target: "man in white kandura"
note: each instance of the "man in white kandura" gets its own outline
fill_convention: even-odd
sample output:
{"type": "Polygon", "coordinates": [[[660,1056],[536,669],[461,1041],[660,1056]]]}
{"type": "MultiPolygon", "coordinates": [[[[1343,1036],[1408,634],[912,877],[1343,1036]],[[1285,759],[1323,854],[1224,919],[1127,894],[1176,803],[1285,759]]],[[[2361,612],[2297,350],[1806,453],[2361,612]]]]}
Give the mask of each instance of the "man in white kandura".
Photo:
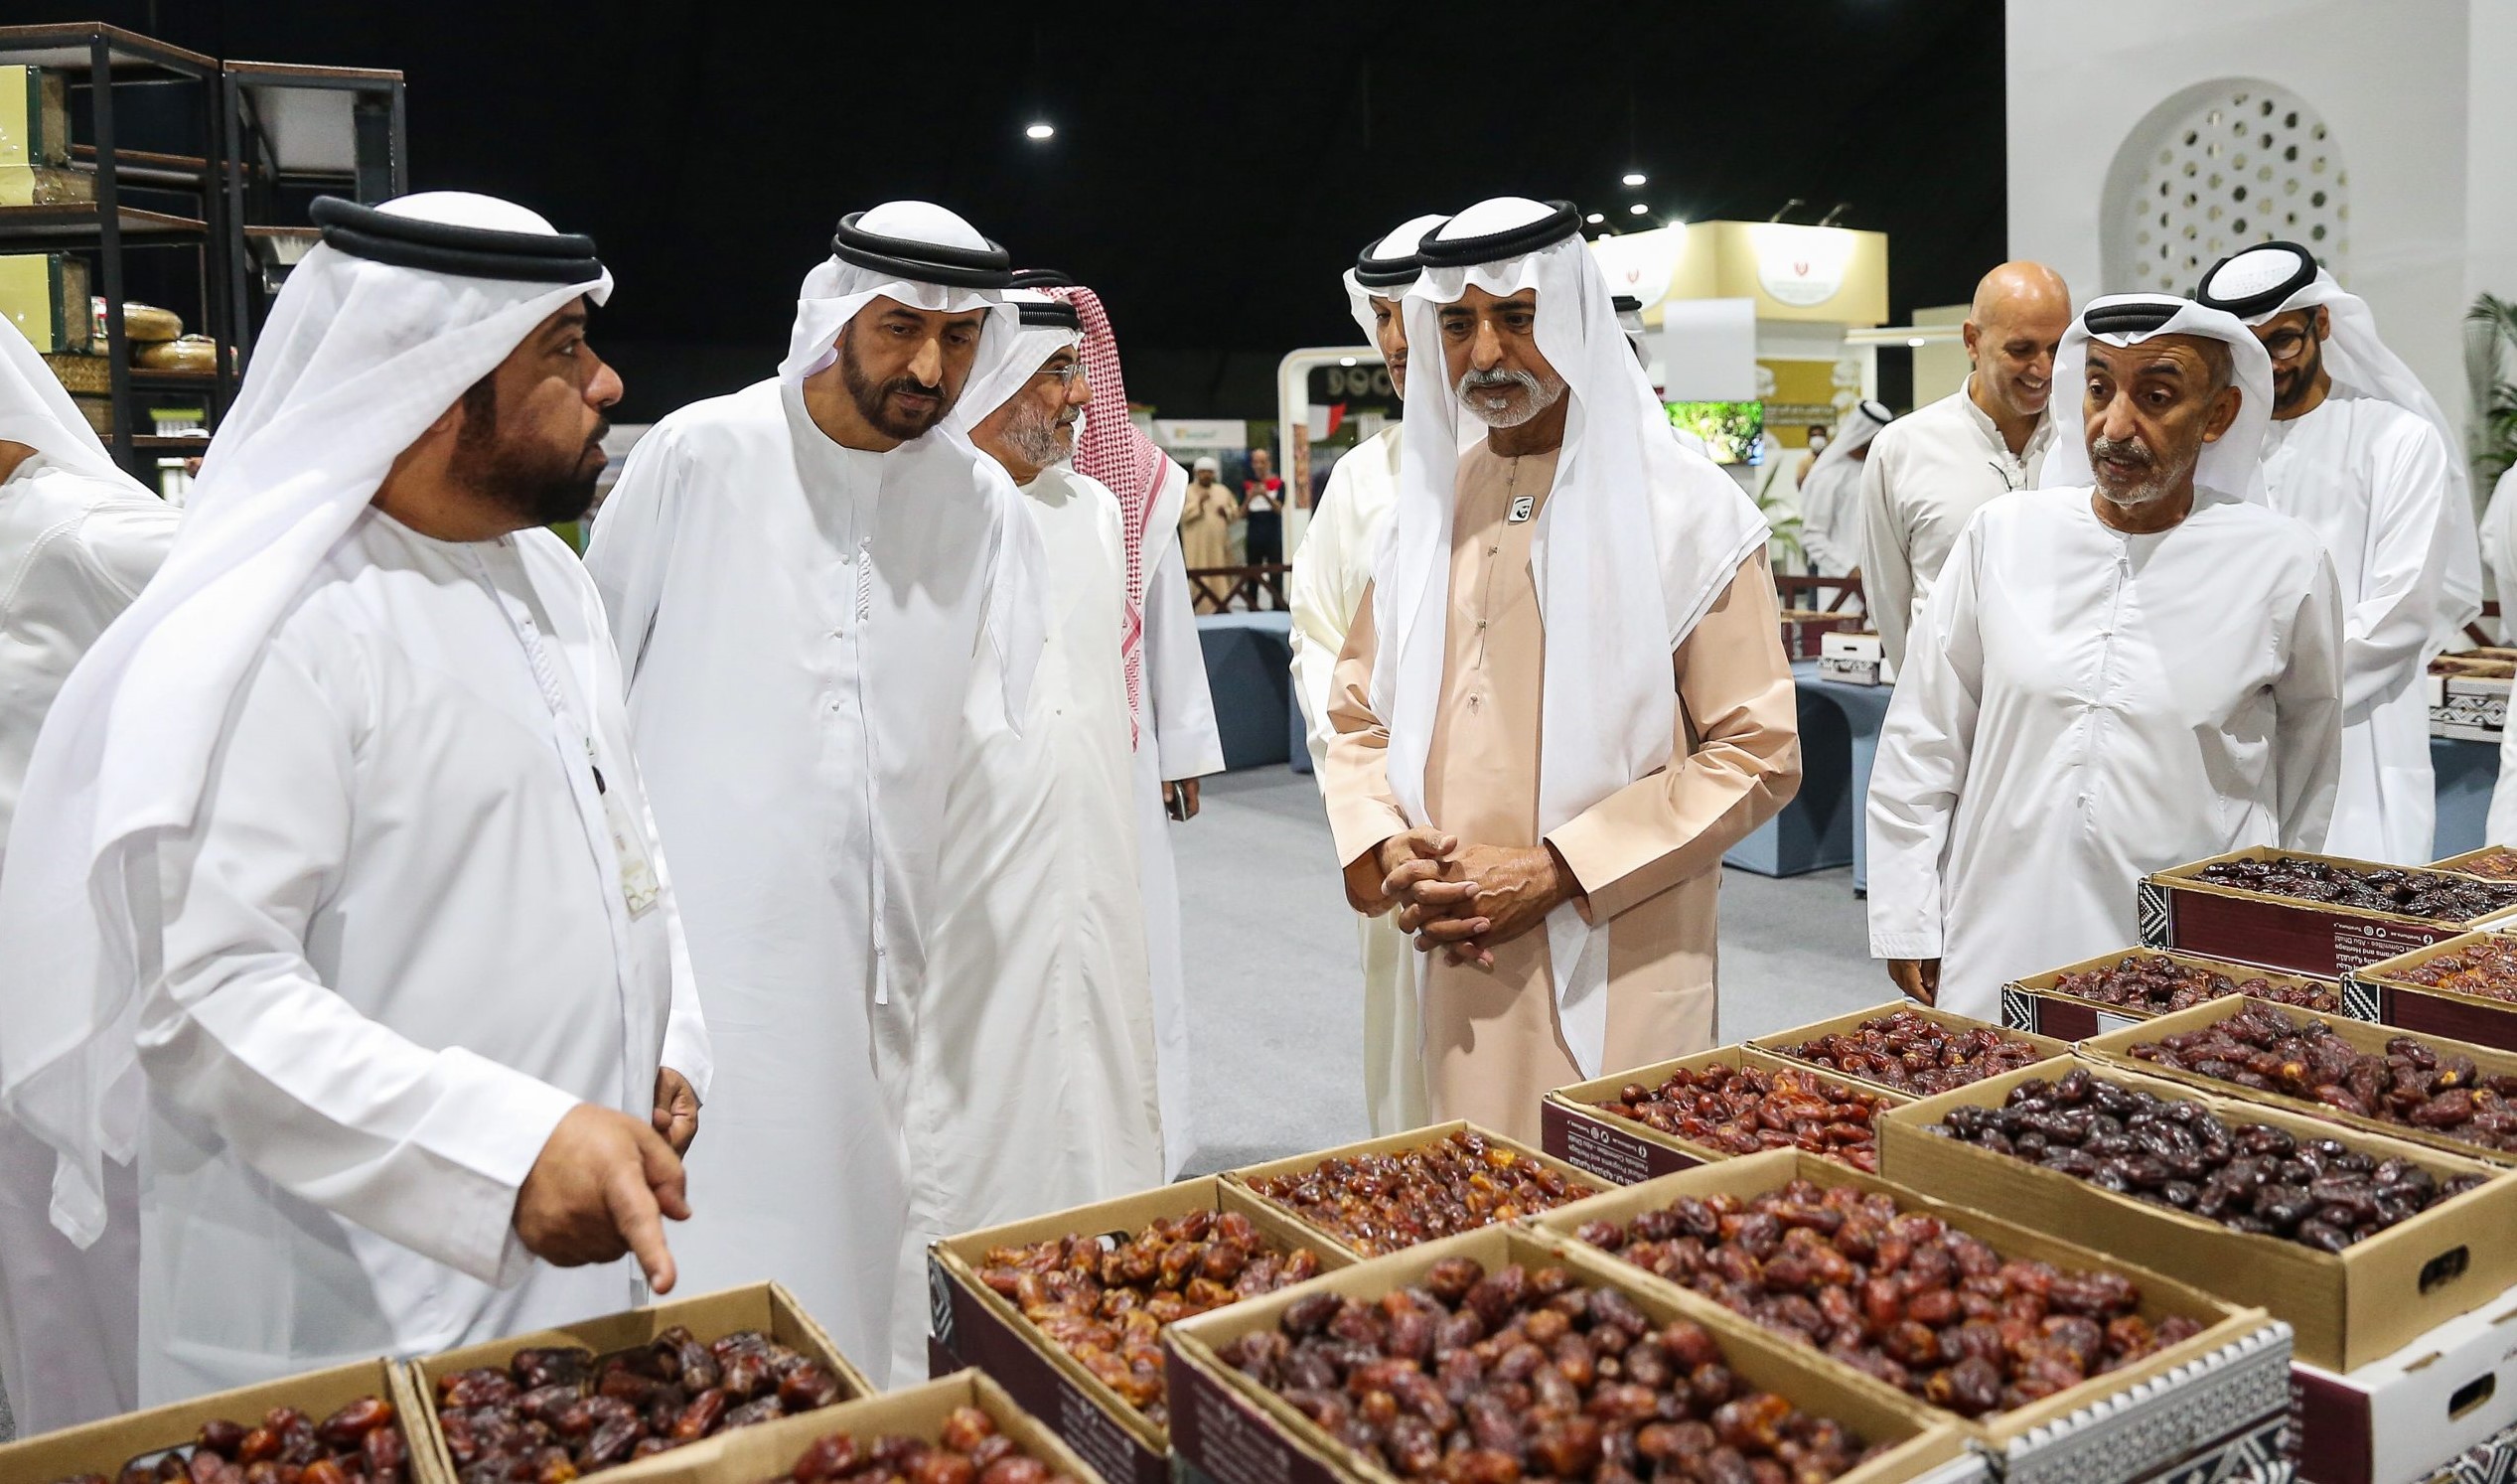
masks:
{"type": "Polygon", "coordinates": [[[37,744],[0,888],[0,941],[34,947],[0,961],[0,1082],[13,1115],[61,1151],[54,1217],[76,1242],[96,1238],[102,1161],[141,1161],[140,1391],[144,1406],[372,1356],[426,1353],[636,1304],[674,1285],[660,1216],[686,1217],[677,1149],[693,1135],[709,1063],[670,892],[630,750],[617,664],[593,586],[546,525],[587,510],[618,379],[584,342],[586,314],[611,288],[590,242],[491,197],[432,192],[371,210],[326,199],[313,208],[324,236],[288,278],[164,567],[65,684],[37,744]]]}
{"type": "MultiPolygon", "coordinates": [[[[15,326],[0,318],[0,871],[5,871],[7,834],[43,719],[75,664],[157,571],[174,539],[179,513],[118,468],[51,371],[15,326]]],[[[83,1251],[53,1227],[49,1213],[55,1154],[43,1141],[0,1116],[0,1369],[18,1430],[28,1436],[131,1410],[137,1406],[137,1211],[134,1172],[118,1163],[104,1169],[109,1217],[105,1234],[83,1251]]]]}
{"type": "Polygon", "coordinates": [[[1996,267],[1979,283],[1963,332],[1972,370],[1961,390],[1915,410],[1875,436],[1859,473],[1860,568],[1866,601],[1891,668],[1906,665],[1909,636],[1959,535],[1976,511],[2006,493],[2033,486],[2057,434],[2049,409],[2056,348],[2070,321],[2070,296],[2061,277],[2042,264],[2018,260],[1996,267]]]}
{"type": "MultiPolygon", "coordinates": [[[[995,361],[977,366],[948,423],[999,463],[1021,491],[1047,554],[1048,638],[1020,728],[1005,713],[996,664],[985,656],[974,673],[946,813],[929,969],[916,1006],[915,1053],[905,1106],[912,1188],[900,1293],[923,1291],[930,1243],[961,1233],[1155,1187],[1165,1179],[1133,794],[1130,725],[1120,634],[1126,610],[1126,567],[1119,502],[1105,486],[1065,466],[1090,387],[1077,355],[1081,325],[1074,308],[1028,286],[1010,292],[1021,321],[995,361]]],[[[916,1376],[928,1364],[926,1307],[901,1301],[894,1313],[894,1376],[916,1376]]]]}
{"type": "Polygon", "coordinates": [[[2054,449],[2045,486],[1988,504],[1962,531],[1924,617],[1884,724],[1867,806],[1870,947],[1909,997],[1996,1022],[2002,982],[2137,942],[2136,883],[2157,869],[2252,845],[2315,851],[2323,843],[2340,758],[2341,618],[2335,576],[2312,530],[2253,500],[2271,399],[2272,365],[2253,335],[2232,316],[2168,296],[2124,294],[2094,301],[2064,337],[2054,378],[2082,426],[2054,449]]]}
{"type": "Polygon", "coordinates": [[[1725,474],[1680,446],[1611,310],[1609,290],[1569,205],[1500,197],[1457,215],[1418,244],[1423,273],[1405,299],[1409,347],[1427,355],[1409,379],[1398,511],[1338,667],[1324,789],[1351,906],[1393,912],[1432,957],[1423,965],[1424,1076],[1433,1117],[1467,1117],[1531,1142],[1546,1089],[1715,1044],[1717,896],[1720,853],[1788,802],[1800,778],[1797,731],[1761,514],[1725,474]],[[1474,417],[1486,436],[1464,440],[1461,420],[1474,417]]]}
{"type": "Polygon", "coordinates": [[[1005,253],[950,211],[900,201],[842,221],[831,256],[806,278],[788,353],[773,378],[669,414],[640,442],[595,523],[587,559],[621,645],[637,747],[682,886],[693,964],[705,990],[720,1072],[710,1114],[713,1153],[692,1184],[699,1218],[680,1240],[685,1269],[703,1286],[780,1279],[879,1381],[885,1371],[909,1192],[901,1091],[931,937],[946,797],[975,668],[997,667],[1007,715],[1019,722],[1043,642],[1038,532],[1003,471],[943,422],[976,364],[1014,329],[1005,253]]]}
{"type": "Polygon", "coordinates": [[[1894,419],[1893,412],[1876,400],[1862,399],[1850,410],[1799,485],[1803,544],[1815,576],[1858,576],[1861,570],[1863,531],[1860,498],[1862,474],[1875,439],[1894,419]]]}
{"type": "Polygon", "coordinates": [[[2333,854],[2396,864],[2422,864],[2437,858],[2427,676],[2429,662],[2444,647],[2462,648],[2461,630],[2480,613],[2481,575],[2478,539],[2455,430],[2414,374],[2379,339],[2365,302],[2345,292],[2303,245],[2273,241],[2224,258],[2205,273],[2195,300],[2245,320],[2270,353],[2274,370],[2273,420],[2263,458],[2270,505],[2317,531],[2335,567],[2344,606],[2343,763],[2326,849],[2333,854]]]}
{"type": "MultiPolygon", "coordinates": [[[[1329,718],[1336,666],[1397,504],[1402,422],[1394,421],[1336,461],[1300,547],[1293,556],[1288,588],[1294,692],[1303,713],[1315,780],[1325,786],[1327,753],[1334,730],[1329,718]]],[[[1422,1070],[1421,1026],[1413,952],[1391,915],[1357,915],[1362,965],[1366,1112],[1376,1137],[1430,1122],[1422,1070]]],[[[1420,274],[1415,250],[1423,235],[1448,218],[1432,215],[1416,217],[1368,246],[1343,277],[1351,314],[1367,339],[1378,346],[1395,389],[1404,399],[1408,359],[1402,300],[1420,274]]]]}
{"type": "Polygon", "coordinates": [[[1198,816],[1201,777],[1224,771],[1224,761],[1179,535],[1179,519],[1190,486],[1187,474],[1131,421],[1118,352],[1108,314],[1092,288],[1055,286],[1047,292],[1076,309],[1082,334],[1079,356],[1092,389],[1075,447],[1073,470],[1112,491],[1121,506],[1127,581],[1122,651],[1132,731],[1139,869],[1155,1029],[1165,1177],[1175,1179],[1195,1149],[1190,1043],[1176,866],[1168,829],[1198,816]]]}

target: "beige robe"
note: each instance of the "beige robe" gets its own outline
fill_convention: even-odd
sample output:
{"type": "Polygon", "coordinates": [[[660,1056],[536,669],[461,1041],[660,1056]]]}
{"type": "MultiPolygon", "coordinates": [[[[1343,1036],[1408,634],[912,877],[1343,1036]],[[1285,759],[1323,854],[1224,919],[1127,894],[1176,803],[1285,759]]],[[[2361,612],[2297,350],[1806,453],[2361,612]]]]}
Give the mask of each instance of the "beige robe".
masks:
{"type": "Polygon", "coordinates": [[[1204,487],[1192,480],[1186,491],[1179,526],[1185,566],[1191,570],[1237,565],[1230,551],[1229,527],[1240,509],[1233,493],[1222,483],[1204,487]]]}
{"type": "MultiPolygon", "coordinates": [[[[1789,802],[1800,779],[1795,700],[1769,568],[1761,552],[1742,563],[1734,580],[1672,656],[1680,714],[1673,755],[1683,761],[1617,791],[1548,835],[1587,895],[1590,920],[1611,923],[1605,1072],[1613,1072],[1709,1048],[1716,1040],[1715,950],[1721,853],[1789,802]]],[[[1499,458],[1481,443],[1460,455],[1443,679],[1423,785],[1431,821],[1466,844],[1536,845],[1545,642],[1529,553],[1557,455],[1499,458]],[[1536,497],[1521,521],[1509,519],[1518,496],[1536,497]]],[[[1494,949],[1493,968],[1453,965],[1437,953],[1420,962],[1426,1084],[1434,1119],[1466,1118],[1534,1144],[1543,1093],[1581,1079],[1556,1023],[1548,936],[1538,928],[1494,949]]],[[[1376,633],[1369,593],[1359,607],[1337,669],[1325,788],[1340,860],[1350,863],[1408,825],[1386,781],[1387,730],[1370,708],[1376,633]]]]}

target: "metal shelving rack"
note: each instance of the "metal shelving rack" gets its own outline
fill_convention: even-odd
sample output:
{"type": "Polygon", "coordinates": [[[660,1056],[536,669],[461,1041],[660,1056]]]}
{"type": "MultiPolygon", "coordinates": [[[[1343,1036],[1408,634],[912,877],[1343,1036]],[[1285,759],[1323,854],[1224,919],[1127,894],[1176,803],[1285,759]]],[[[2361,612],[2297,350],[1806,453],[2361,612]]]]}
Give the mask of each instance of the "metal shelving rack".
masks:
{"type": "Polygon", "coordinates": [[[404,75],[397,71],[229,61],[221,67],[221,155],[226,220],[237,224],[227,248],[229,339],[246,355],[280,279],[317,234],[305,216],[307,200],[320,191],[371,205],[408,191],[404,75]]]}
{"type": "Polygon", "coordinates": [[[74,151],[73,168],[93,172],[94,203],[0,208],[0,252],[77,250],[96,257],[95,290],[104,301],[110,425],[104,440],[123,467],[152,488],[159,453],[199,450],[202,439],[159,436],[139,429],[134,394],[155,390],[202,391],[212,426],[232,397],[235,366],[219,328],[229,323],[229,230],[216,178],[221,73],[217,60],[96,22],[0,27],[0,64],[30,64],[61,71],[89,95],[90,139],[74,151]],[[124,322],[126,251],[161,248],[197,252],[201,328],[222,341],[213,371],[206,374],[133,367],[124,322]],[[189,111],[197,128],[199,155],[128,151],[117,148],[117,100],[123,88],[189,85],[197,92],[189,111]],[[141,208],[124,203],[125,189],[192,197],[196,216],[141,208]]]}

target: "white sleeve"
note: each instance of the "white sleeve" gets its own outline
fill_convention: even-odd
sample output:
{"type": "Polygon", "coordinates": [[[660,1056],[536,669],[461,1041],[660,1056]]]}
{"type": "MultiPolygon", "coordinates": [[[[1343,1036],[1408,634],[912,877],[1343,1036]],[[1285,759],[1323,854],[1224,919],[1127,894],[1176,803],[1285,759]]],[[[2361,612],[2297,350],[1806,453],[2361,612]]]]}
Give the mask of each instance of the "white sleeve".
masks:
{"type": "Polygon", "coordinates": [[[1907,531],[1891,502],[1890,481],[1895,445],[1883,435],[1873,441],[1869,454],[1862,462],[1858,501],[1862,530],[1860,555],[1864,597],[1890,667],[1902,675],[1913,593],[1913,578],[1907,531]]]}
{"type": "Polygon", "coordinates": [[[1871,953],[1879,959],[1928,960],[1941,957],[1944,938],[1944,867],[1954,815],[1967,782],[1983,687],[1983,648],[1979,624],[1978,590],[1981,537],[1979,519],[1963,530],[1926,607],[1912,668],[1900,674],[1882,727],[1866,807],[1868,837],[1868,913],[1871,953]]]}
{"type": "Polygon", "coordinates": [[[1168,783],[1223,772],[1224,759],[1179,541],[1175,530],[1160,551],[1146,580],[1144,674],[1160,777],[1168,783]]]}
{"type": "Polygon", "coordinates": [[[2345,726],[2365,719],[2377,706],[2422,683],[2443,607],[2454,528],[2446,511],[2454,492],[2445,450],[2428,422],[2406,417],[2401,435],[2385,440],[2372,471],[2371,506],[2361,593],[2343,612],[2344,657],[2341,691],[2345,726]]]}
{"type": "Polygon", "coordinates": [[[2492,793],[2486,824],[2486,841],[2492,843],[2506,843],[2517,840],[2517,725],[2504,729],[2497,776],[2492,793]]]}
{"type": "Polygon", "coordinates": [[[316,907],[337,887],[349,843],[355,729],[312,672],[277,645],[266,651],[239,699],[193,827],[157,845],[162,900],[161,963],[144,975],[137,1036],[140,1058],[156,1090],[208,1123],[255,1171],[292,1194],[482,1281],[512,1286],[533,1261],[511,1227],[518,1193],[554,1126],[579,1101],[556,1088],[456,1046],[430,1052],[360,1013],[316,977],[303,943],[316,907]]]}
{"type": "Polygon", "coordinates": [[[2333,565],[2319,548],[2315,557],[2315,575],[2287,628],[2288,666],[2275,684],[2275,760],[2282,849],[2320,852],[2328,830],[2340,773],[2345,652],[2343,612],[2333,565]]]}
{"type": "Polygon", "coordinates": [[[1316,780],[1321,776],[1332,728],[1328,716],[1335,669],[1354,611],[1344,576],[1354,560],[1349,548],[1360,533],[1353,522],[1352,461],[1363,454],[1351,454],[1332,469],[1304,540],[1292,559],[1287,595],[1291,621],[1291,670],[1295,696],[1305,718],[1306,743],[1316,780]]]}
{"type": "Polygon", "coordinates": [[[2499,630],[2503,643],[2517,636],[2517,464],[2500,475],[2483,515],[2478,534],[2482,556],[2501,608],[2499,630]]]}
{"type": "Polygon", "coordinates": [[[584,552],[584,565],[595,581],[613,636],[626,690],[635,686],[670,566],[672,504],[684,461],[669,429],[651,430],[631,451],[621,476],[595,516],[584,552]]]}

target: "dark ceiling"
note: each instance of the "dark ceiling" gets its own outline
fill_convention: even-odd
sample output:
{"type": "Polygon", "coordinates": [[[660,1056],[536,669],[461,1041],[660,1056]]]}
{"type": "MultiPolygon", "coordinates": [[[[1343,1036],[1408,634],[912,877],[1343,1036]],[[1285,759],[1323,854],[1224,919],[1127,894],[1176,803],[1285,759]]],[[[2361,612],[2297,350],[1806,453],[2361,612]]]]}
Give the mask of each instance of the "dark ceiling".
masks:
{"type": "Polygon", "coordinates": [[[18,0],[10,20],[109,19],[223,58],[398,68],[407,73],[413,184],[506,194],[598,240],[621,285],[595,342],[624,369],[635,420],[758,377],[782,351],[795,288],[840,214],[896,196],[926,197],[961,211],[1027,264],[1053,264],[1102,289],[1123,340],[1132,395],[1171,415],[1270,415],[1274,361],[1292,346],[1353,340],[1335,278],[1364,240],[1407,217],[1504,193],[1570,197],[1623,223],[1630,199],[1675,217],[1765,219],[1792,196],[1802,223],[1845,201],[1842,223],[1890,233],[1893,311],[1962,300],[2004,245],[2002,28],[1999,0],[1763,0],[1756,3],[1324,5],[996,7],[624,0],[593,6],[459,0],[351,4],[336,0],[18,0]],[[1618,185],[1629,159],[1652,177],[1641,193],[1618,185]],[[1035,114],[1058,127],[1046,145],[1022,137],[1035,114]]]}

